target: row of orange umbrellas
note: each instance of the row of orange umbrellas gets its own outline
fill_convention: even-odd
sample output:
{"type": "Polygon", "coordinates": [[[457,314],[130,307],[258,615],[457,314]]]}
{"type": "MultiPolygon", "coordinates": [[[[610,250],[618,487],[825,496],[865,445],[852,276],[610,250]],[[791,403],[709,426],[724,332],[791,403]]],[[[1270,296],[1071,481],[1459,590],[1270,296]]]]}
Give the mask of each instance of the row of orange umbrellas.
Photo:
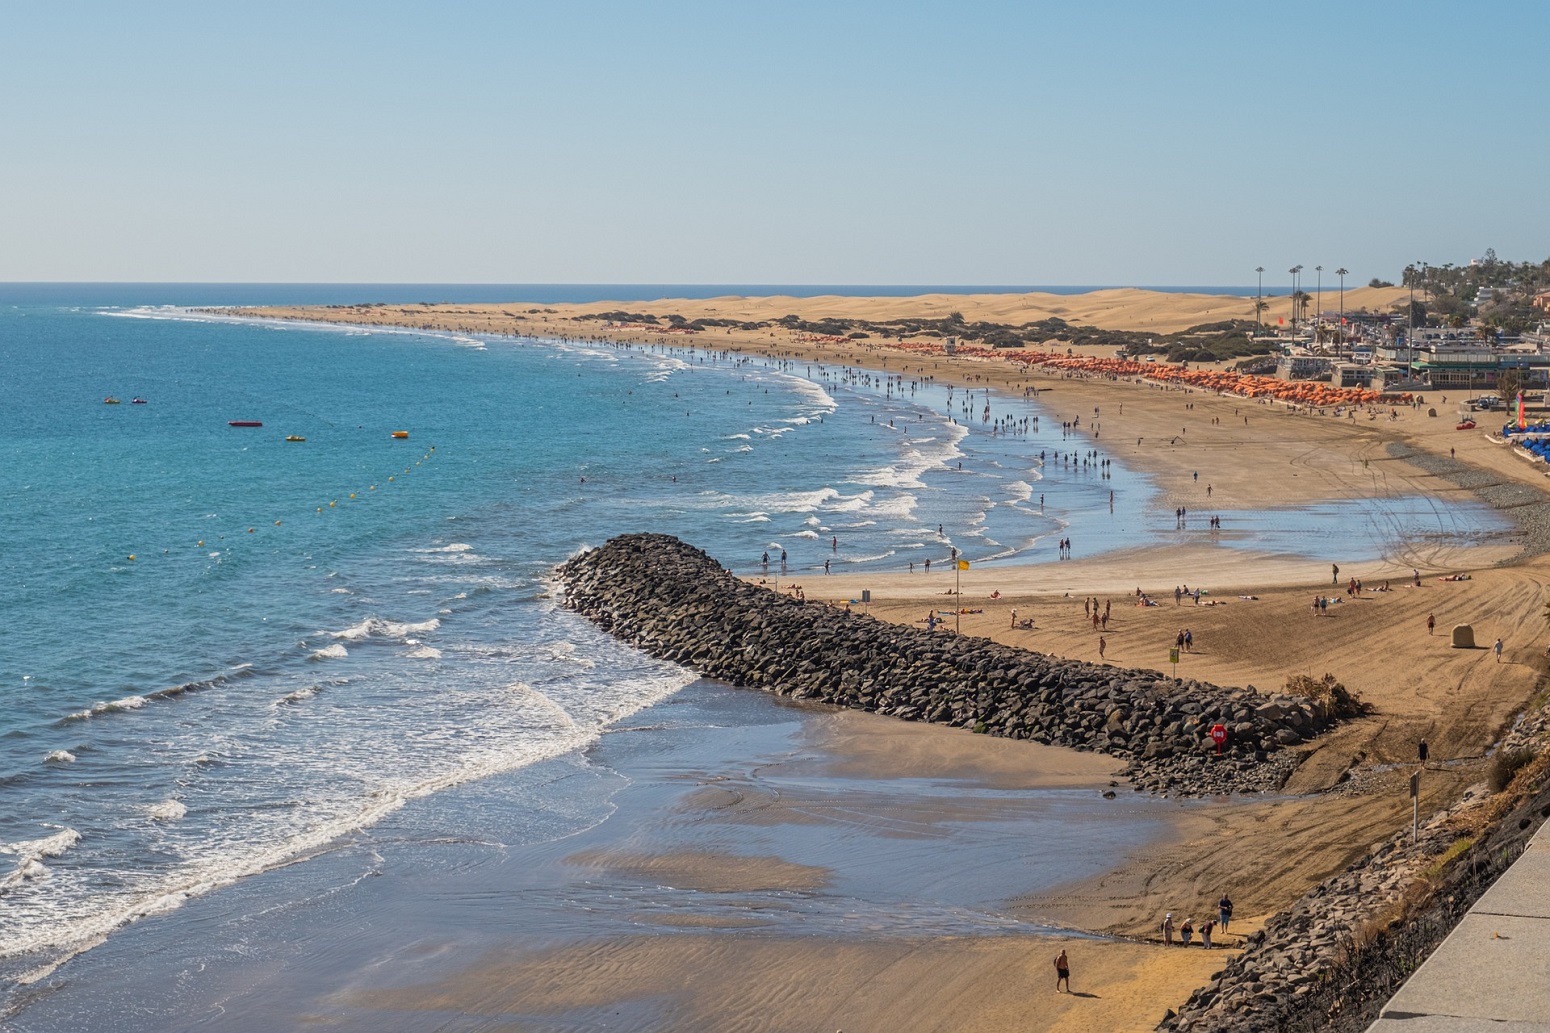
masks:
{"type": "MultiPolygon", "coordinates": [[[[1387,394],[1366,388],[1347,388],[1314,381],[1293,381],[1227,370],[1191,369],[1171,364],[1112,358],[1078,356],[1027,350],[995,350],[961,346],[957,353],[981,357],[998,356],[1029,366],[1044,366],[1055,369],[1105,376],[1143,377],[1151,380],[1179,383],[1221,393],[1229,393],[1251,398],[1268,398],[1311,406],[1325,406],[1411,402],[1410,394],[1387,394]]],[[[902,343],[898,347],[915,352],[941,352],[941,345],[902,343]]]]}

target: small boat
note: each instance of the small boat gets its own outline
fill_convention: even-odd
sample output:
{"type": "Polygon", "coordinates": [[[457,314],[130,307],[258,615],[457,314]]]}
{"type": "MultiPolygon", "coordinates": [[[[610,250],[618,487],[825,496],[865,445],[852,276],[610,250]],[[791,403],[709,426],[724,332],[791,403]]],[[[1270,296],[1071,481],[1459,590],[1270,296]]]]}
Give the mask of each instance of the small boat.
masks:
{"type": "Polygon", "coordinates": [[[112,405],[121,404],[120,400],[111,396],[104,397],[104,404],[108,404],[112,405]]]}
{"type": "Polygon", "coordinates": [[[289,442],[305,442],[307,439],[303,436],[289,435],[284,439],[289,442]]]}
{"type": "Polygon", "coordinates": [[[133,398],[131,404],[140,405],[148,404],[146,400],[138,396],[133,398]]]}
{"type": "Polygon", "coordinates": [[[262,421],[244,420],[228,421],[228,425],[234,427],[263,427],[262,421]]]}
{"type": "Polygon", "coordinates": [[[391,437],[395,439],[406,439],[410,436],[408,431],[391,431],[391,437]]]}

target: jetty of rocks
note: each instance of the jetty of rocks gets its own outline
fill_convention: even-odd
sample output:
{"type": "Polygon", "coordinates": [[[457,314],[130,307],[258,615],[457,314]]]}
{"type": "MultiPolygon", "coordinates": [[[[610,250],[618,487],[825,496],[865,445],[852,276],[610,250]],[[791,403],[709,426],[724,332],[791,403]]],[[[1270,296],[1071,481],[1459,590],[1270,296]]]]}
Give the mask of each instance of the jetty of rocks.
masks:
{"type": "Polygon", "coordinates": [[[1299,759],[1293,748],[1337,722],[1318,700],[1167,677],[1159,672],[1060,659],[978,638],[927,631],[792,598],[739,579],[704,552],[669,535],[621,535],[564,563],[557,571],[567,605],[618,638],[656,657],[678,663],[711,678],[796,698],[971,729],[976,732],[1100,752],[1128,761],[1125,773],[1137,789],[1189,796],[1273,790],[1282,784],[1299,759]],[[1219,755],[1210,731],[1220,723],[1228,733],[1219,755]]]}

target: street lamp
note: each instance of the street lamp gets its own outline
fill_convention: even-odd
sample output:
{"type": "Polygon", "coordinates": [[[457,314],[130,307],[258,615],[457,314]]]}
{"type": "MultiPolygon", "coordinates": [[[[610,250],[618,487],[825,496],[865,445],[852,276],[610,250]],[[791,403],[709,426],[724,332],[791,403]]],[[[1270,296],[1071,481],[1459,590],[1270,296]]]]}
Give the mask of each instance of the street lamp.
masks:
{"type": "Polygon", "coordinates": [[[1321,304],[1322,280],[1322,264],[1315,267],[1317,273],[1316,282],[1315,327],[1315,340],[1317,341],[1321,335],[1319,331],[1322,325],[1321,316],[1322,308],[1321,304]]]}
{"type": "Polygon", "coordinates": [[[1263,278],[1264,266],[1257,266],[1255,271],[1258,275],[1258,281],[1256,311],[1256,319],[1257,325],[1262,331],[1263,295],[1263,278]]]}
{"type": "Polygon", "coordinates": [[[1409,315],[1407,337],[1407,378],[1413,376],[1415,315],[1415,304],[1414,300],[1415,286],[1422,263],[1418,261],[1410,278],[1409,291],[1409,315]]]}
{"type": "Polygon", "coordinates": [[[1348,272],[1346,268],[1342,267],[1336,270],[1336,275],[1340,277],[1340,325],[1339,329],[1341,345],[1337,347],[1337,356],[1343,349],[1343,345],[1345,342],[1345,323],[1343,294],[1344,290],[1343,281],[1348,272]]]}

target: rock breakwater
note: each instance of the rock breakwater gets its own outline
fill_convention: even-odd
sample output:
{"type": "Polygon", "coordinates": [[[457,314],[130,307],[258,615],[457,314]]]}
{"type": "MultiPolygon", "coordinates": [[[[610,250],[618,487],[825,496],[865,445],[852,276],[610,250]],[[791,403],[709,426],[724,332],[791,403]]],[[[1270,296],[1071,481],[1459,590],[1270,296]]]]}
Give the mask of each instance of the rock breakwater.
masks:
{"type": "Polygon", "coordinates": [[[1168,677],[1158,672],[1066,660],[978,639],[925,631],[786,597],[740,580],[700,550],[666,534],[623,535],[567,561],[558,570],[566,605],[622,640],[656,657],[683,664],[708,677],[791,696],[916,720],[970,728],[978,732],[1105,753],[1129,762],[1125,772],[1137,788],[1175,795],[1203,795],[1278,789],[1298,761],[1292,748],[1337,722],[1318,701],[1168,677]],[[1219,756],[1210,733],[1218,723],[1228,732],[1219,756]]]}

